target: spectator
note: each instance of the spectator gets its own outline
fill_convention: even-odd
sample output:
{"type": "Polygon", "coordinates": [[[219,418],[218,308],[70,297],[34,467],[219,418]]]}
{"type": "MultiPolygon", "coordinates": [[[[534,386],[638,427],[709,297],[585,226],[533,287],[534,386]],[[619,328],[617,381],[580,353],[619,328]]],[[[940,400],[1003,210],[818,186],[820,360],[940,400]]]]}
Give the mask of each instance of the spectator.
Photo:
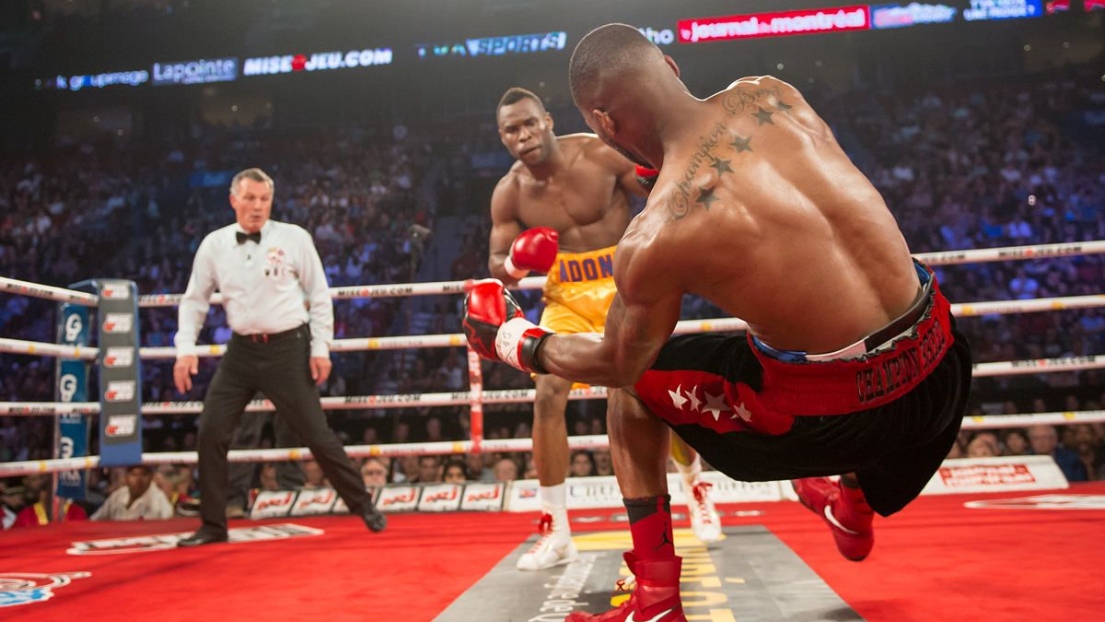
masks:
{"type": "Polygon", "coordinates": [[[1088,477],[1085,466],[1077,453],[1059,445],[1057,432],[1053,426],[1044,424],[1037,424],[1028,428],[1028,436],[1034,455],[1048,455],[1053,458],[1066,477],[1068,481],[1075,482],[1087,481],[1088,477]]]}
{"type": "Polygon", "coordinates": [[[469,479],[466,470],[465,463],[459,459],[455,458],[451,458],[445,462],[444,469],[443,482],[450,483],[460,484],[465,482],[469,479]]]}
{"type": "Polygon", "coordinates": [[[91,520],[159,520],[171,518],[174,513],[173,506],[160,487],[152,485],[154,476],[152,469],[146,465],[136,465],[126,468],[125,485],[111,493],[103,505],[91,516],[91,520]]]}
{"type": "Polygon", "coordinates": [[[589,477],[595,475],[595,467],[594,462],[589,452],[583,451],[576,451],[571,454],[570,469],[570,475],[573,477],[589,477]]]}
{"type": "Polygon", "coordinates": [[[519,470],[516,462],[512,459],[508,457],[503,457],[495,462],[494,469],[494,481],[499,482],[509,482],[517,479],[519,470]]]}
{"type": "Polygon", "coordinates": [[[997,437],[994,433],[984,431],[975,435],[967,445],[967,457],[971,458],[992,457],[1001,455],[997,437]]]}
{"type": "Polygon", "coordinates": [[[440,456],[432,455],[424,455],[419,457],[418,462],[418,483],[440,483],[442,480],[442,464],[440,456]]]}
{"type": "Polygon", "coordinates": [[[1006,430],[1002,436],[1002,444],[1003,450],[1001,455],[1009,456],[1018,455],[1025,455],[1029,454],[1031,450],[1027,436],[1024,430],[1017,428],[1006,430]]]}
{"type": "Polygon", "coordinates": [[[381,488],[386,486],[389,467],[388,463],[384,459],[376,457],[369,457],[365,459],[360,468],[362,479],[366,487],[381,488]]]}

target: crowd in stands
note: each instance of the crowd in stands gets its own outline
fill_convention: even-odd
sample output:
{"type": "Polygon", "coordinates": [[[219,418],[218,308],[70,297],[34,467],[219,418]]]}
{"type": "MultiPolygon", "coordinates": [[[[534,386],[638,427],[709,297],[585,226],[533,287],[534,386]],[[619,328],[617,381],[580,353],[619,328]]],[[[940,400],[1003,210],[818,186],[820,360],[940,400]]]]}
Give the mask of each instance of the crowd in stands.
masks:
{"type": "MultiPolygon", "coordinates": [[[[58,286],[97,276],[131,278],[142,294],[183,293],[197,246],[205,234],[232,221],[227,195],[228,172],[258,165],[276,178],[275,219],[299,224],[312,232],[332,287],[427,280],[459,280],[486,275],[488,221],[480,197],[464,196],[470,187],[465,165],[476,154],[500,148],[493,134],[463,141],[400,125],[386,128],[272,130],[204,128],[188,137],[155,146],[115,142],[71,144],[37,157],[0,158],[0,275],[58,286]],[[456,231],[435,230],[439,204],[470,206],[456,231]],[[452,235],[458,252],[436,270],[424,262],[426,251],[452,235]],[[430,240],[411,231],[434,231],[430,240]]],[[[1095,95],[1087,81],[1063,76],[884,93],[857,91],[812,97],[848,152],[884,195],[914,253],[1105,239],[1105,157],[1099,145],[1085,143],[1066,121],[1095,95]]],[[[972,341],[977,363],[1105,354],[1105,310],[1090,308],[1042,313],[999,314],[960,318],[959,327],[972,341]]],[[[943,288],[953,302],[1044,298],[1101,294],[1105,289],[1105,263],[1099,254],[936,267],[943,288]]],[[[386,353],[339,353],[324,395],[378,395],[466,391],[467,361],[462,348],[426,348],[386,353]]],[[[972,395],[972,415],[1102,410],[1105,380],[1099,370],[978,378],[972,395]]],[[[951,457],[1052,453],[1071,481],[1105,478],[1105,426],[1088,425],[964,432],[951,457]]],[[[332,411],[329,420],[347,445],[467,439],[470,423],[466,406],[332,411]]],[[[335,302],[335,337],[459,333],[458,300],[444,298],[417,307],[410,299],[366,298],[335,302]]],[[[366,483],[442,481],[446,477],[491,481],[532,476],[532,459],[526,453],[366,460],[361,466],[366,483]]],[[[0,354],[0,398],[6,401],[54,401],[54,371],[51,359],[0,354]]],[[[0,336],[53,343],[55,303],[0,294],[0,336]]],[[[0,461],[41,459],[53,456],[52,422],[46,417],[0,417],[0,461]]],[[[146,451],[195,450],[195,415],[145,418],[146,451]]],[[[189,395],[178,395],[172,385],[171,362],[143,364],[144,401],[199,400],[215,366],[207,359],[189,395]]],[[[486,438],[528,438],[529,404],[487,406],[486,438]]],[[[175,307],[142,310],[140,334],[144,346],[171,346],[176,322],[175,307]]],[[[570,434],[604,434],[604,402],[580,399],[569,406],[570,434]]],[[[483,364],[485,390],[531,388],[529,377],[504,365],[483,364]]],[[[189,501],[189,468],[159,469],[152,477],[171,499],[189,501]]],[[[570,470],[577,475],[611,473],[607,451],[573,453],[570,470]]],[[[230,337],[221,309],[213,307],[199,342],[223,343],[230,337]]],[[[687,298],[684,318],[722,317],[722,313],[705,301],[687,298]]],[[[121,480],[100,474],[92,479],[97,498],[107,498],[121,480]]],[[[537,314],[538,292],[523,292],[523,306],[537,314]]],[[[267,466],[258,470],[258,486],[265,485],[267,466]]]]}

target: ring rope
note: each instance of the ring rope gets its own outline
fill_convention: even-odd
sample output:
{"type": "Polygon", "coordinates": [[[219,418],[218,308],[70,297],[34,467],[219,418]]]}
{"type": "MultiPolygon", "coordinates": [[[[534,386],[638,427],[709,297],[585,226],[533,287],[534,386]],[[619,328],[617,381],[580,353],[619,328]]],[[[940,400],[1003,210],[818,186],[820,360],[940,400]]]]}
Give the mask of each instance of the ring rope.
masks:
{"type": "MultiPolygon", "coordinates": [[[[512,404],[532,402],[536,395],[535,389],[480,391],[474,386],[468,391],[413,394],[399,394],[329,397],[320,398],[323,410],[377,409],[436,406],[472,405],[474,396],[478,396],[483,404],[512,404]]],[[[973,377],[986,377],[1065,372],[1105,368],[1105,354],[1087,356],[980,363],[973,365],[973,377]]],[[[0,416],[32,416],[58,414],[97,414],[100,410],[98,402],[0,402],[0,416]]],[[[174,402],[147,402],[142,404],[142,415],[198,414],[202,409],[203,401],[178,401],[174,402]]],[[[571,389],[569,400],[592,399],[605,399],[608,393],[604,386],[571,389]]],[[[253,400],[246,407],[246,412],[266,412],[276,410],[269,400],[253,400]]]]}
{"type": "Polygon", "coordinates": [[[0,277],[0,292],[25,295],[31,297],[91,306],[95,306],[99,300],[98,296],[79,291],[24,281],[7,277],[0,277]]]}
{"type": "MultiPolygon", "coordinates": [[[[1037,299],[963,303],[951,304],[952,313],[958,317],[969,317],[987,315],[999,315],[1105,307],[1105,293],[1079,296],[1037,299]]],[[[465,345],[466,339],[463,333],[340,339],[332,341],[331,352],[345,352],[391,350],[421,347],[459,347],[465,345]]],[[[31,354],[91,360],[98,358],[99,349],[95,347],[82,347],[0,338],[0,353],[31,354]]],[[[700,320],[684,320],[677,323],[673,334],[740,331],[747,329],[747,323],[737,318],[717,318],[700,320]]],[[[143,347],[139,349],[140,359],[175,359],[177,349],[170,347],[143,347]]],[[[225,353],[226,345],[201,345],[195,354],[201,357],[221,356],[225,353]]]]}

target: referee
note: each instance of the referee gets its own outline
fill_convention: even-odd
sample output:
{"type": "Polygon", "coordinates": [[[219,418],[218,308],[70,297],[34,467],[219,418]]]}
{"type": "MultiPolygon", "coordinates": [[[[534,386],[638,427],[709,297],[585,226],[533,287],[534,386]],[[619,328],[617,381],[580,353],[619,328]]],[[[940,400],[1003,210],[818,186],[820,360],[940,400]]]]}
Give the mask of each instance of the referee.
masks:
{"type": "Polygon", "coordinates": [[[239,172],[232,180],[229,199],[237,222],[208,234],[198,248],[187,289],[180,303],[173,381],[182,394],[192,389],[191,376],[199,372],[195,341],[205,320],[211,295],[219,289],[233,335],[209,387],[200,418],[198,445],[202,527],[177,545],[187,547],[227,541],[228,450],[231,437],[254,393],[261,390],[307,447],[351,512],[362,517],[368,529],[378,532],[385,528],[386,518],[377,509],[337,436],[330,430],[320,404],[319,387],[330,374],[329,344],[333,335],[333,307],[321,261],[309,233],[298,226],[270,220],[274,188],[273,179],[256,167],[239,172]]]}

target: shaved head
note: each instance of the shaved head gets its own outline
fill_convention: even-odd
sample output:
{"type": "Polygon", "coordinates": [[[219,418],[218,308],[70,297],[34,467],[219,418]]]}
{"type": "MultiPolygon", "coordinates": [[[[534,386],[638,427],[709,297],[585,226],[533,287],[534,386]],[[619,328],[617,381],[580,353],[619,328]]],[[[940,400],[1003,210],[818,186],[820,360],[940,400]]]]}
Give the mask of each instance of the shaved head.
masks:
{"type": "Polygon", "coordinates": [[[605,104],[611,89],[621,84],[626,77],[638,75],[654,66],[654,62],[663,62],[663,54],[656,45],[651,42],[634,27],[624,24],[608,24],[589,32],[577,45],[570,60],[569,79],[573,100],[579,108],[585,109],[605,104]]]}

